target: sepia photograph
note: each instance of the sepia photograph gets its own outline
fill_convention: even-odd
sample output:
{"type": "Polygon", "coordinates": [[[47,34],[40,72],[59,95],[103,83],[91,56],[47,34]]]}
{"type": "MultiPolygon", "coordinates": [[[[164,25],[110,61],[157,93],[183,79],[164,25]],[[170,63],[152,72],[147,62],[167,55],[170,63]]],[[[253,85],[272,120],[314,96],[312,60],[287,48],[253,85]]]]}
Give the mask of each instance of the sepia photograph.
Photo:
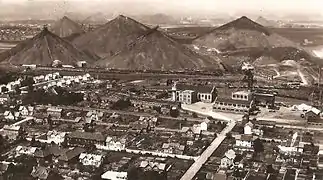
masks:
{"type": "Polygon", "coordinates": [[[323,180],[323,83],[321,73],[323,66],[323,0],[0,0],[0,180],[323,180]]]}

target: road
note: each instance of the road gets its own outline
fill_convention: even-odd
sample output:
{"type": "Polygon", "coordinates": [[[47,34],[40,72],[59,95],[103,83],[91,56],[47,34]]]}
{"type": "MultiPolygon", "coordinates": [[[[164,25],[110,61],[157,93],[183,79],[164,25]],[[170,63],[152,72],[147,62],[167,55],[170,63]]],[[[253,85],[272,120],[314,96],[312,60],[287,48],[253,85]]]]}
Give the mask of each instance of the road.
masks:
{"type": "Polygon", "coordinates": [[[202,154],[194,163],[186,172],[182,177],[181,180],[190,180],[194,178],[197,173],[198,173],[202,166],[206,163],[208,159],[220,145],[224,140],[226,138],[226,134],[230,132],[234,127],[237,124],[233,121],[231,121],[223,131],[219,134],[217,138],[215,138],[213,142],[211,144],[202,154]]]}
{"type": "MultiPolygon", "coordinates": [[[[29,121],[35,119],[32,117],[26,117],[26,118],[11,125],[9,126],[17,126],[21,124],[29,121]]],[[[0,128],[0,131],[3,131],[3,127],[1,130],[0,128]]]]}
{"type": "Polygon", "coordinates": [[[306,78],[305,77],[305,76],[302,71],[298,68],[298,70],[297,71],[300,77],[303,84],[301,84],[305,86],[309,85],[309,84],[306,78]]]}

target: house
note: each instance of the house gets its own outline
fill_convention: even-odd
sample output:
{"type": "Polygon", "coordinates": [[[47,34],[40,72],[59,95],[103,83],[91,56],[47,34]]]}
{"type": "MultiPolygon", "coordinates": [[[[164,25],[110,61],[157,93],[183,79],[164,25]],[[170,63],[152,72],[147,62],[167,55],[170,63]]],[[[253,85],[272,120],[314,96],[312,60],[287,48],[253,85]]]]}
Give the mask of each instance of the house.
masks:
{"type": "Polygon", "coordinates": [[[49,175],[49,171],[46,167],[40,166],[34,166],[32,172],[31,171],[31,176],[38,180],[47,180],[47,179],[49,175]]]}
{"type": "Polygon", "coordinates": [[[105,145],[106,137],[101,134],[102,133],[96,133],[84,132],[74,131],[76,132],[68,133],[66,136],[66,140],[69,146],[78,146],[82,147],[89,146],[94,145],[92,146],[100,145],[104,146],[105,145]]]}
{"type": "Polygon", "coordinates": [[[29,110],[24,106],[20,106],[19,109],[19,111],[23,117],[25,117],[29,115],[29,110]]]}
{"type": "Polygon", "coordinates": [[[85,119],[86,123],[90,123],[93,122],[101,120],[99,119],[102,118],[104,114],[101,112],[93,111],[89,111],[88,113],[87,111],[86,117],[85,119]]]}
{"type": "Polygon", "coordinates": [[[182,130],[183,133],[185,133],[185,136],[190,138],[194,138],[195,133],[194,132],[192,129],[194,128],[187,127],[183,127],[182,130]]]}
{"type": "Polygon", "coordinates": [[[182,155],[184,151],[185,147],[185,145],[181,145],[180,143],[165,143],[162,145],[162,149],[164,153],[169,154],[173,154],[182,155]]]}
{"type": "Polygon", "coordinates": [[[151,128],[155,127],[158,120],[158,118],[156,117],[140,116],[138,120],[139,122],[148,123],[151,128]]]}
{"type": "Polygon", "coordinates": [[[225,153],[225,155],[221,160],[220,168],[224,168],[225,169],[229,168],[234,165],[234,160],[236,156],[235,151],[234,151],[231,149],[229,150],[225,153]]]}
{"type": "Polygon", "coordinates": [[[62,115],[62,112],[63,110],[59,108],[51,107],[47,109],[47,114],[54,118],[60,119],[62,115]]]}
{"type": "Polygon", "coordinates": [[[59,145],[64,142],[66,134],[66,132],[58,132],[54,130],[55,131],[48,131],[46,135],[47,135],[47,141],[50,143],[54,143],[59,145]]]}
{"type": "Polygon", "coordinates": [[[81,153],[79,157],[79,159],[80,163],[81,163],[85,166],[92,166],[97,167],[97,168],[101,166],[103,162],[103,156],[101,155],[89,154],[85,153],[81,153]]]}
{"type": "Polygon", "coordinates": [[[314,122],[316,122],[321,119],[320,117],[321,111],[319,109],[315,108],[312,108],[306,112],[304,112],[306,113],[301,115],[301,116],[306,119],[309,123],[314,122]]]}
{"type": "Polygon", "coordinates": [[[78,61],[77,63],[77,67],[83,68],[86,67],[87,63],[86,61],[78,61]]]}
{"type": "Polygon", "coordinates": [[[18,146],[17,146],[16,151],[16,155],[18,156],[23,155],[27,155],[31,156],[34,155],[35,151],[36,153],[37,148],[35,147],[18,146]]]}
{"type": "Polygon", "coordinates": [[[125,138],[120,138],[107,136],[109,137],[106,138],[105,145],[101,146],[103,145],[97,145],[97,148],[100,149],[115,151],[120,151],[125,150],[126,140],[125,138]]]}
{"type": "Polygon", "coordinates": [[[14,115],[15,114],[10,111],[5,111],[4,113],[4,117],[6,120],[13,121],[16,119],[14,115]]]}
{"type": "Polygon", "coordinates": [[[140,165],[139,167],[143,169],[145,171],[149,171],[162,172],[166,171],[166,167],[168,169],[166,164],[165,163],[155,162],[145,161],[141,161],[140,165]]]}
{"type": "Polygon", "coordinates": [[[252,135],[248,135],[244,134],[245,135],[238,135],[234,138],[236,139],[235,148],[240,150],[247,151],[252,151],[253,149],[253,143],[255,139],[256,138],[252,135]]]}
{"type": "Polygon", "coordinates": [[[21,113],[19,112],[14,112],[15,119],[17,120],[22,117],[21,113]]]}
{"type": "Polygon", "coordinates": [[[291,155],[302,154],[304,149],[304,143],[300,141],[300,137],[299,137],[297,132],[295,133],[294,133],[292,137],[286,140],[283,140],[281,144],[278,147],[280,151],[280,153],[287,155],[291,155]]]}
{"type": "Polygon", "coordinates": [[[59,156],[57,160],[58,160],[59,164],[60,164],[65,167],[68,167],[68,164],[72,162],[77,162],[80,154],[84,153],[85,151],[85,149],[78,147],[74,147],[76,148],[69,149],[69,150],[64,152],[59,156]]]}
{"type": "Polygon", "coordinates": [[[5,125],[3,128],[3,131],[1,131],[2,135],[8,137],[9,140],[17,140],[18,137],[23,134],[23,128],[20,126],[5,125]]]}
{"type": "Polygon", "coordinates": [[[173,87],[172,88],[172,100],[174,101],[181,102],[187,104],[191,104],[196,102],[199,101],[207,103],[212,103],[215,99],[217,95],[217,91],[215,87],[216,86],[197,86],[189,85],[174,83],[173,87]]]}
{"type": "Polygon", "coordinates": [[[120,172],[112,171],[109,171],[105,172],[105,173],[101,175],[101,178],[105,180],[126,180],[128,177],[128,173],[126,172],[120,172]]]}
{"type": "Polygon", "coordinates": [[[227,111],[239,113],[248,113],[253,106],[254,106],[253,97],[251,92],[244,91],[241,91],[237,92],[233,92],[232,95],[231,99],[227,98],[216,98],[216,99],[213,105],[213,110],[216,111],[227,111]]]}
{"type": "Polygon", "coordinates": [[[1,94],[0,97],[0,104],[4,104],[8,102],[9,100],[10,102],[10,96],[7,94],[1,94]]]}
{"type": "Polygon", "coordinates": [[[247,135],[251,135],[253,132],[253,126],[254,126],[252,122],[249,121],[249,122],[245,124],[244,129],[244,134],[247,135]]]}
{"type": "Polygon", "coordinates": [[[141,121],[143,122],[137,121],[130,123],[131,130],[139,133],[144,132],[146,132],[150,129],[149,122],[141,121]]]}

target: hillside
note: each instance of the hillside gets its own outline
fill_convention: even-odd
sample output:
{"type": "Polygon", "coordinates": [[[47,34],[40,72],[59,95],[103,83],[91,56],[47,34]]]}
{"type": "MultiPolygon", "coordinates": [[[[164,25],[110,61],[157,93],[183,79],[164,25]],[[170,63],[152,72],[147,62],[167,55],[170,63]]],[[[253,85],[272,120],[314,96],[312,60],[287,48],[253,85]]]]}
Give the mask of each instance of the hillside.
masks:
{"type": "Polygon", "coordinates": [[[59,36],[63,38],[73,35],[77,34],[81,34],[85,32],[84,31],[80,25],[67,17],[68,16],[64,16],[63,18],[57,21],[50,27],[50,31],[59,36]]]}
{"type": "Polygon", "coordinates": [[[279,26],[278,23],[273,20],[269,20],[261,16],[259,16],[255,22],[265,27],[277,27],[279,26]]]}
{"type": "Polygon", "coordinates": [[[108,56],[112,55],[122,49],[128,44],[134,41],[138,37],[142,35],[142,34],[150,28],[128,17],[126,17],[121,15],[116,18],[110,21],[104,25],[92,31],[86,33],[80,36],[73,40],[73,44],[82,49],[87,49],[93,52],[102,57],[108,56]]]}
{"type": "Polygon", "coordinates": [[[47,28],[43,28],[45,29],[33,38],[23,42],[19,44],[15,47],[8,51],[7,51],[0,55],[4,61],[3,63],[8,63],[16,65],[27,64],[33,64],[46,66],[50,66],[54,60],[61,60],[62,64],[71,65],[75,65],[79,61],[86,61],[91,64],[96,60],[96,56],[79,50],[67,41],[50,32],[47,28]]]}
{"type": "Polygon", "coordinates": [[[201,36],[196,38],[192,43],[201,46],[205,46],[211,48],[215,48],[221,51],[228,51],[235,50],[243,48],[248,48],[255,47],[259,48],[261,47],[265,48],[280,47],[293,47],[297,46],[295,43],[277,34],[273,33],[263,26],[255,22],[244,16],[224,25],[214,29],[207,33],[201,36]]]}
{"type": "Polygon", "coordinates": [[[159,31],[155,27],[155,29],[150,30],[144,35],[112,57],[108,57],[101,60],[97,62],[97,66],[118,69],[145,70],[177,70],[192,69],[196,70],[211,69],[224,70],[220,63],[220,59],[216,57],[214,59],[207,56],[202,56],[194,52],[175,41],[163,33],[159,31]]]}

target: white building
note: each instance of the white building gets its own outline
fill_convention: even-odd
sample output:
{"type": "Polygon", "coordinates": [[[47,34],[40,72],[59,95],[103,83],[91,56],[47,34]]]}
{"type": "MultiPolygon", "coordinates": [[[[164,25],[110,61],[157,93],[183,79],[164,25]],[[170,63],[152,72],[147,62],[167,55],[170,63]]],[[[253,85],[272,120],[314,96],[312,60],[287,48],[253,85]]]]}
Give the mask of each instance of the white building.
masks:
{"type": "Polygon", "coordinates": [[[3,104],[9,101],[10,99],[9,95],[7,94],[4,94],[0,95],[0,104],[3,104]]]}
{"type": "Polygon", "coordinates": [[[251,101],[252,99],[252,93],[248,91],[240,91],[232,93],[232,99],[235,100],[251,101]]]}
{"type": "Polygon", "coordinates": [[[48,131],[47,134],[47,139],[48,143],[52,143],[52,142],[59,145],[64,142],[66,134],[66,132],[49,131],[48,131]]]}
{"type": "Polygon", "coordinates": [[[253,149],[253,143],[255,139],[255,137],[251,135],[238,135],[235,137],[236,141],[235,148],[238,149],[242,150],[245,151],[243,150],[252,151],[253,149]]]}
{"type": "Polygon", "coordinates": [[[217,91],[215,87],[216,86],[194,86],[190,85],[180,84],[175,83],[173,87],[172,88],[172,100],[188,104],[191,104],[196,102],[199,101],[207,103],[212,103],[215,99],[217,95],[217,91]]]}
{"type": "Polygon", "coordinates": [[[92,166],[97,167],[97,168],[101,166],[103,162],[103,156],[101,155],[89,154],[85,153],[81,153],[79,157],[79,159],[80,163],[81,163],[85,166],[92,166]]]}
{"type": "Polygon", "coordinates": [[[221,160],[220,168],[229,168],[234,165],[234,160],[236,156],[235,152],[231,149],[232,150],[228,150],[225,154],[225,155],[221,160]]]}
{"type": "Polygon", "coordinates": [[[126,180],[128,175],[127,172],[120,172],[112,171],[108,171],[101,175],[101,178],[107,180],[126,180]]]}
{"type": "Polygon", "coordinates": [[[12,121],[16,119],[15,118],[14,114],[10,111],[5,111],[4,114],[3,113],[5,119],[8,120],[12,121]]]}
{"type": "Polygon", "coordinates": [[[19,111],[22,117],[32,116],[33,115],[34,107],[30,106],[26,107],[27,106],[20,106],[19,109],[19,111]]]}
{"type": "Polygon", "coordinates": [[[37,148],[38,147],[31,147],[21,146],[17,146],[16,150],[16,154],[17,156],[24,155],[30,155],[30,156],[34,154],[36,152],[37,148]]]}
{"type": "Polygon", "coordinates": [[[244,134],[247,135],[251,135],[253,132],[253,125],[249,120],[249,122],[245,124],[244,129],[244,134]]]}
{"type": "Polygon", "coordinates": [[[304,143],[300,141],[300,137],[299,137],[297,132],[295,133],[294,133],[291,139],[284,140],[278,147],[281,153],[287,155],[289,155],[302,154],[304,149],[304,143]]]}
{"type": "Polygon", "coordinates": [[[116,137],[107,137],[106,140],[105,145],[97,145],[98,150],[99,149],[115,151],[120,151],[125,150],[126,141],[127,140],[123,138],[119,139],[116,137]]]}
{"type": "Polygon", "coordinates": [[[22,127],[20,126],[6,125],[3,127],[3,131],[1,131],[1,133],[3,136],[7,136],[9,140],[15,140],[17,139],[20,134],[21,136],[22,131],[22,127]]]}

